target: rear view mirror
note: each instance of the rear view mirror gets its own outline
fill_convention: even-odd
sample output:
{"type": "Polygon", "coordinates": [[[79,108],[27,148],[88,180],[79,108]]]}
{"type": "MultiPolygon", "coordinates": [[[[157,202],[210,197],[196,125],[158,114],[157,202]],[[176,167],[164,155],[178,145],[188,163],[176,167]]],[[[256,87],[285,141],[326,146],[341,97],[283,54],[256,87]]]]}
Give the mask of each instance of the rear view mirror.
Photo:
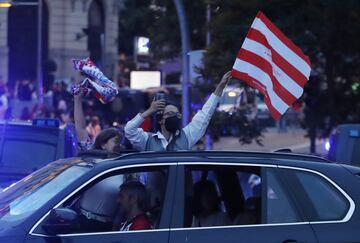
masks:
{"type": "Polygon", "coordinates": [[[52,209],[45,222],[42,226],[46,233],[53,235],[71,233],[75,231],[79,228],[79,224],[78,215],[74,210],[67,208],[55,208],[57,209],[52,209]]]}

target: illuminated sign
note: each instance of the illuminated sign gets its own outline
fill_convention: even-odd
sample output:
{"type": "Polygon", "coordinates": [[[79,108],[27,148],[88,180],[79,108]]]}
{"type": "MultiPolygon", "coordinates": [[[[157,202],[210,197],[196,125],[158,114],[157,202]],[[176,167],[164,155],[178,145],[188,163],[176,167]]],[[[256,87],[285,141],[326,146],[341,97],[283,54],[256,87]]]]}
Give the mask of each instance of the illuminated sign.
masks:
{"type": "Polygon", "coordinates": [[[150,51],[150,39],[146,37],[136,37],[135,40],[136,54],[139,55],[149,55],[150,51]]]}
{"type": "Polygon", "coordinates": [[[146,89],[152,87],[160,87],[161,85],[161,72],[159,71],[132,71],[130,74],[130,88],[135,89],[146,89]]]}

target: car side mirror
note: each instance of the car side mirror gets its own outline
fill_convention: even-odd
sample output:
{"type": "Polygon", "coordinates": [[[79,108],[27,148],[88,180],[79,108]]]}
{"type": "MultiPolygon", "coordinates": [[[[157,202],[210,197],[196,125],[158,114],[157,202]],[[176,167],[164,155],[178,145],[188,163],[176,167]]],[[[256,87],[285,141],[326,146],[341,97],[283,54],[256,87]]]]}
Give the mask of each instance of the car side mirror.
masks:
{"type": "Polygon", "coordinates": [[[45,222],[42,226],[42,227],[47,234],[53,235],[71,233],[75,232],[79,227],[79,219],[78,215],[74,210],[67,208],[56,208],[51,210],[45,222]]]}

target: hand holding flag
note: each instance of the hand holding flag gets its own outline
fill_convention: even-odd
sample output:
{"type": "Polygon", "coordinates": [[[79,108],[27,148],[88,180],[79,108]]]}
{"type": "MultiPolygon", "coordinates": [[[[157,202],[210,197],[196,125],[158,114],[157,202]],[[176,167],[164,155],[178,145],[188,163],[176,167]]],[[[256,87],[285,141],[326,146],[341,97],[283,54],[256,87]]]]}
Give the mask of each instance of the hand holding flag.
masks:
{"type": "Polygon", "coordinates": [[[303,54],[301,50],[282,33],[262,12],[259,12],[256,17],[247,35],[239,52],[231,73],[233,77],[237,78],[244,81],[249,85],[258,90],[265,96],[265,102],[269,109],[274,119],[279,119],[281,115],[301,97],[305,85],[309,78],[311,70],[311,66],[309,58],[303,54]]]}
{"type": "Polygon", "coordinates": [[[228,71],[228,72],[224,74],[220,82],[217,86],[214,92],[215,95],[220,96],[222,95],[224,89],[231,79],[232,78],[231,73],[231,71],[228,71]]]}

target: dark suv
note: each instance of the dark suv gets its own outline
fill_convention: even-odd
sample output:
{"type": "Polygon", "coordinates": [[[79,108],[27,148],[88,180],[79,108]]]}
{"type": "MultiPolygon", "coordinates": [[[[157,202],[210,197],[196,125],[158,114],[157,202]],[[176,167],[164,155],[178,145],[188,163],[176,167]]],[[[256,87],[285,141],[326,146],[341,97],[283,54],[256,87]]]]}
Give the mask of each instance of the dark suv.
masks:
{"type": "Polygon", "coordinates": [[[25,243],[65,242],[89,243],[93,242],[110,243],[118,242],[127,243],[196,243],[203,242],[210,243],[257,242],[261,243],[298,242],[317,243],[360,242],[358,227],[360,223],[360,182],[359,178],[360,168],[347,165],[331,163],[321,158],[285,153],[218,152],[214,151],[195,152],[133,153],[114,158],[100,159],[96,157],[78,157],[59,160],[49,164],[0,193],[0,242],[25,243]],[[143,188],[129,194],[122,194],[122,187],[129,182],[142,184],[143,188]],[[132,228],[118,227],[139,216],[148,223],[132,228]],[[137,202],[141,198],[142,211],[135,211],[125,217],[122,213],[128,211],[130,202],[137,202]]]}
{"type": "Polygon", "coordinates": [[[20,122],[0,121],[0,187],[4,188],[14,182],[17,181],[50,162],[60,158],[73,157],[77,152],[75,131],[73,125],[60,126],[58,120],[50,119],[36,119],[31,122],[20,122]]]}

